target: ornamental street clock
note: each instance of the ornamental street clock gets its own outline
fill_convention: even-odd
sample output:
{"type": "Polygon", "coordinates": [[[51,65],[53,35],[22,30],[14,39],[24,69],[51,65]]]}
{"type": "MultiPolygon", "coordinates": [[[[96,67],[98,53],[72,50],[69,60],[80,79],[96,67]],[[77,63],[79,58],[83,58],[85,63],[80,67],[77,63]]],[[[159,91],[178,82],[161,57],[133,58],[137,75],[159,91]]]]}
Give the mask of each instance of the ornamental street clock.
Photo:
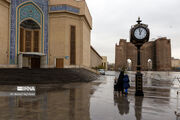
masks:
{"type": "Polygon", "coordinates": [[[132,27],[130,31],[130,42],[134,44],[136,46],[141,46],[146,42],[148,42],[150,33],[148,26],[148,25],[140,23],[143,22],[139,19],[141,18],[138,18],[137,24],[133,26],[132,27]]]}
{"type": "Polygon", "coordinates": [[[130,30],[130,42],[134,44],[137,48],[137,65],[136,80],[136,91],[135,96],[144,96],[143,89],[143,79],[142,75],[143,76],[141,72],[140,54],[140,49],[141,47],[144,43],[149,41],[149,38],[150,32],[148,28],[148,25],[140,23],[143,22],[139,19],[141,18],[138,18],[137,24],[133,26],[132,27],[130,30]]]}

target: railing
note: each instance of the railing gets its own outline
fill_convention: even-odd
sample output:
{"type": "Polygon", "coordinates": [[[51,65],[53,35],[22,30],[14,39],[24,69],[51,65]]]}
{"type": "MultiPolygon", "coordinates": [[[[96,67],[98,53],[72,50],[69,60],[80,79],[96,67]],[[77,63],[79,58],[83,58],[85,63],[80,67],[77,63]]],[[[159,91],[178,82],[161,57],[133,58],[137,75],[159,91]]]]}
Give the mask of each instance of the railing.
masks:
{"type": "Polygon", "coordinates": [[[176,80],[178,82],[179,88],[180,86],[180,77],[177,76],[173,78],[172,82],[173,84],[176,80]]]}
{"type": "MultiPolygon", "coordinates": [[[[170,72],[165,72],[162,74],[163,73],[159,74],[161,73],[152,72],[152,73],[147,71],[143,71],[142,74],[143,74],[143,78],[148,78],[156,80],[168,80],[172,79],[169,73],[170,72]]],[[[137,73],[133,72],[128,72],[128,75],[132,77],[135,77],[135,74],[137,73]]]]}
{"type": "MultiPolygon", "coordinates": [[[[161,73],[155,72],[142,72],[143,74],[143,80],[146,81],[150,80],[161,81],[167,81],[170,85],[171,83],[171,87],[173,87],[180,88],[180,75],[175,75],[171,74],[168,72],[159,72],[161,73]]],[[[129,77],[131,82],[135,82],[135,74],[137,73],[133,72],[128,72],[129,77]]]]}

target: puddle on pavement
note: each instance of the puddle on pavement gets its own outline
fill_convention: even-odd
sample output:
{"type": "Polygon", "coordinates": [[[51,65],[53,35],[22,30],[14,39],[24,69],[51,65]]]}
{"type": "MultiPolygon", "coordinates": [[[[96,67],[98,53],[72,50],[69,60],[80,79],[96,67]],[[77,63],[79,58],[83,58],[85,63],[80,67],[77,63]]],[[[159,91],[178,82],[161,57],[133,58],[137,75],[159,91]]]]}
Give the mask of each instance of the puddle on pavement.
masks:
{"type": "MultiPolygon", "coordinates": [[[[127,97],[114,94],[113,89],[114,79],[117,73],[112,72],[108,72],[108,75],[100,77],[100,79],[92,82],[86,83],[76,83],[49,85],[31,85],[36,87],[36,96],[0,96],[0,118],[3,120],[121,120],[157,120],[161,119],[168,120],[175,120],[176,116],[174,113],[177,107],[177,95],[176,93],[179,88],[178,86],[178,82],[173,82],[170,80],[157,80],[152,78],[148,78],[144,80],[144,89],[145,97],[134,97],[134,85],[133,74],[130,75],[131,83],[131,88],[129,89],[129,93],[127,97]]],[[[0,85],[0,92],[16,92],[16,86],[12,86],[0,85]]],[[[173,75],[178,73],[168,73],[173,75]]]]}

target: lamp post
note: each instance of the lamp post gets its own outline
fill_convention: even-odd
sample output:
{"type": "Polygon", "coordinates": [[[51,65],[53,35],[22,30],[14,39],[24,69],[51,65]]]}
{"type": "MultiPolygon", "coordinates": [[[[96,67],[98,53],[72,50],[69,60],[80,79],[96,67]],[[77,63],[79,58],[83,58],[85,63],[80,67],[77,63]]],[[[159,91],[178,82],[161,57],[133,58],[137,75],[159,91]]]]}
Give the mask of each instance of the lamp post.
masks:
{"type": "Polygon", "coordinates": [[[135,96],[144,96],[143,89],[143,76],[141,72],[141,54],[140,50],[142,45],[147,42],[148,42],[149,38],[150,30],[149,32],[148,25],[140,23],[143,22],[139,19],[141,18],[138,18],[137,24],[131,27],[130,34],[130,42],[134,44],[136,46],[137,50],[137,66],[136,71],[137,69],[136,74],[136,89],[135,96]]]}

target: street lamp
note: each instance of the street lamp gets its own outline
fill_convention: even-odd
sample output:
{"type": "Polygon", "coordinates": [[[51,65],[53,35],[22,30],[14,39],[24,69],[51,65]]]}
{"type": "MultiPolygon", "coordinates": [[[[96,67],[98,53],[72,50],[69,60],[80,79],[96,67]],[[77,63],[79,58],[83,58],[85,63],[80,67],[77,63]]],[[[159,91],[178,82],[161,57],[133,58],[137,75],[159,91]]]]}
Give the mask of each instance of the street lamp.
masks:
{"type": "Polygon", "coordinates": [[[137,48],[137,65],[136,80],[136,91],[135,96],[144,96],[143,89],[143,82],[142,78],[143,80],[142,76],[143,76],[141,72],[141,66],[140,55],[141,57],[140,52],[141,46],[145,43],[149,41],[149,37],[150,33],[148,26],[148,25],[140,23],[143,22],[139,19],[141,18],[138,18],[137,24],[131,27],[130,32],[130,42],[134,44],[137,48]]]}

